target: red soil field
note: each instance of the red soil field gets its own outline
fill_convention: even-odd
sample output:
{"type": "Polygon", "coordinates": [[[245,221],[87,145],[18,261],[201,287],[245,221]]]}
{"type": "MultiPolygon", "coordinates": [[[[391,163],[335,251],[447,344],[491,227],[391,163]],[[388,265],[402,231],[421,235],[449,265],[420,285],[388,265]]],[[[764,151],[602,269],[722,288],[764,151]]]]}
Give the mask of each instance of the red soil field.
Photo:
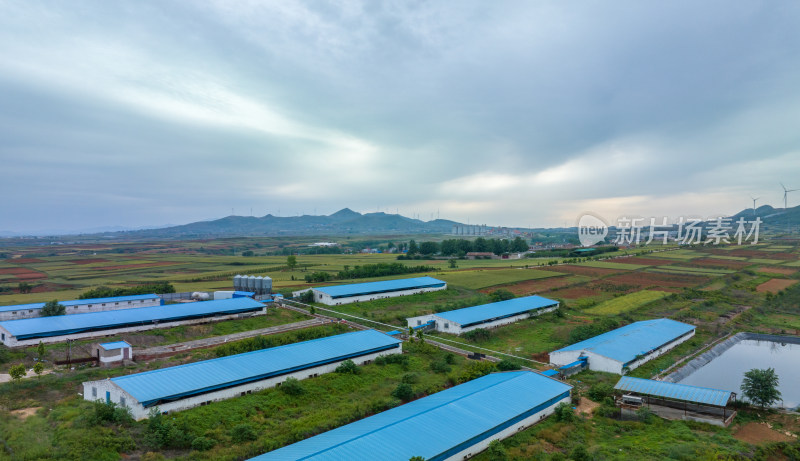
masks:
{"type": "Polygon", "coordinates": [[[792,260],[798,259],[796,255],[789,253],[773,252],[769,252],[754,250],[739,249],[727,251],[727,255],[738,257],[758,258],[769,259],[792,260]]]}
{"type": "Polygon", "coordinates": [[[798,282],[796,280],[780,279],[772,279],[768,281],[761,284],[756,288],[757,292],[770,292],[775,293],[792,285],[798,282]]]}
{"type": "MultiPolygon", "coordinates": [[[[507,289],[518,296],[521,296],[544,292],[569,285],[576,282],[568,277],[554,277],[550,278],[525,281],[510,285],[503,286],[499,288],[507,289]]],[[[479,291],[485,293],[490,293],[499,287],[496,286],[494,287],[486,288],[479,291]]]]}
{"type": "Polygon", "coordinates": [[[602,277],[608,275],[616,274],[627,271],[623,270],[604,268],[599,268],[571,265],[556,265],[558,266],[541,267],[540,269],[579,275],[584,275],[592,277],[602,277]]]}
{"type": "Polygon", "coordinates": [[[677,274],[667,274],[643,272],[636,272],[617,275],[603,279],[602,282],[610,282],[619,285],[636,285],[638,290],[651,287],[655,289],[666,291],[679,291],[677,290],[669,290],[666,288],[672,288],[676,289],[688,287],[694,287],[707,282],[709,278],[704,276],[700,276],[677,274]]]}
{"type": "Polygon", "coordinates": [[[648,265],[667,265],[675,263],[675,261],[664,258],[656,258],[634,257],[628,258],[617,258],[610,262],[619,263],[631,264],[648,265]]]}
{"type": "Polygon", "coordinates": [[[575,287],[558,290],[549,292],[547,297],[555,298],[576,299],[593,296],[597,296],[602,294],[602,292],[598,290],[583,286],[575,287]]]}
{"type": "Polygon", "coordinates": [[[158,262],[138,264],[123,265],[107,266],[102,266],[94,268],[94,269],[106,271],[107,270],[133,269],[151,267],[166,266],[179,264],[175,262],[164,262],[158,262]]]}
{"type": "Polygon", "coordinates": [[[101,258],[94,258],[90,259],[84,259],[68,260],[68,262],[70,262],[74,264],[81,265],[96,263],[105,262],[109,262],[109,260],[101,258]]]}
{"type": "Polygon", "coordinates": [[[701,258],[685,262],[683,265],[689,266],[712,267],[737,270],[753,264],[750,262],[744,261],[728,260],[709,258],[701,258]]]}
{"type": "Polygon", "coordinates": [[[792,275],[798,271],[795,269],[780,267],[759,267],[758,270],[759,272],[770,273],[785,275],[792,275]]]}
{"type": "Polygon", "coordinates": [[[17,264],[38,263],[42,263],[46,261],[40,259],[34,258],[18,258],[16,259],[10,259],[6,261],[8,262],[17,264]]]}
{"type": "Polygon", "coordinates": [[[47,275],[41,272],[40,272],[25,268],[4,268],[0,270],[0,274],[9,274],[14,275],[16,279],[25,281],[42,279],[46,279],[47,275]]]}

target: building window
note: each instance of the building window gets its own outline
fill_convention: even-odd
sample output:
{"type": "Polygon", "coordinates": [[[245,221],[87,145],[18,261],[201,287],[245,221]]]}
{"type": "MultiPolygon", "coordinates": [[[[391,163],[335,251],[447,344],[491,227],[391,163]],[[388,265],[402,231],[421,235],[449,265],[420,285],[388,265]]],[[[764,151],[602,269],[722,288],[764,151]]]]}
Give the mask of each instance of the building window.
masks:
{"type": "Polygon", "coordinates": [[[444,323],[444,329],[449,329],[449,323],[444,323]]]}
{"type": "Polygon", "coordinates": [[[1,338],[4,342],[5,338],[5,334],[3,333],[1,334],[0,335],[0,340],[1,338]]]}
{"type": "Polygon", "coordinates": [[[74,309],[78,309],[78,306],[74,306],[74,309]]]}
{"type": "Polygon", "coordinates": [[[12,315],[16,315],[17,313],[17,311],[13,311],[12,314],[12,315]]]}
{"type": "Polygon", "coordinates": [[[115,306],[118,306],[120,304],[117,302],[115,302],[115,306]]]}
{"type": "Polygon", "coordinates": [[[92,397],[95,398],[97,397],[97,389],[96,387],[92,387],[92,397]]]}
{"type": "Polygon", "coordinates": [[[418,326],[421,325],[422,321],[421,323],[421,320],[417,320],[417,324],[418,326]]]}
{"type": "Polygon", "coordinates": [[[128,301],[129,306],[131,304],[133,303],[130,301],[128,301]]]}
{"type": "Polygon", "coordinates": [[[125,407],[126,405],[126,401],[124,397],[120,397],[120,406],[125,407]]]}
{"type": "Polygon", "coordinates": [[[87,307],[90,308],[92,307],[92,304],[88,304],[87,307]]]}
{"type": "Polygon", "coordinates": [[[106,303],[102,303],[101,306],[104,307],[106,306],[106,303]]]}

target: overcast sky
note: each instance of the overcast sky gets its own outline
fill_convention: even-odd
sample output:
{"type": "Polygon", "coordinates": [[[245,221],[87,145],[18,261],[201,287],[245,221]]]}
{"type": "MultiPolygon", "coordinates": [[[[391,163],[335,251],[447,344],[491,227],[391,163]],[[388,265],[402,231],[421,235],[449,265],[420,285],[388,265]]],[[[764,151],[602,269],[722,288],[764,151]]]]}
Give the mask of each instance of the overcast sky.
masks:
{"type": "MultiPolygon", "coordinates": [[[[320,1],[0,1],[0,230],[20,232],[177,224],[231,215],[328,214],[346,206],[360,212],[383,211],[430,219],[432,214],[464,222],[516,226],[571,226],[587,210],[611,219],[621,215],[662,216],[732,214],[752,204],[749,195],[760,196],[759,203],[783,207],[780,183],[800,190],[800,2],[792,1],[473,1],[324,2],[320,1]]],[[[800,191],[789,195],[789,206],[800,204],[800,191]]]]}

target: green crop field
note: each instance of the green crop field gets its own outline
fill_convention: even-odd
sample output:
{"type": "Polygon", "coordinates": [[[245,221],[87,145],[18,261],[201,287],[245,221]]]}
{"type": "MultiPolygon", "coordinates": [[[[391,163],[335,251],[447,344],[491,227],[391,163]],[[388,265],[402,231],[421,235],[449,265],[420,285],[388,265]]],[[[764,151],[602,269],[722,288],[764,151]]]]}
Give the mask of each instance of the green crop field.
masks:
{"type": "Polygon", "coordinates": [[[531,269],[503,269],[499,270],[478,270],[450,272],[436,276],[452,284],[471,289],[479,289],[499,285],[529,280],[539,279],[551,277],[563,276],[564,274],[556,272],[531,269]]]}
{"type": "Polygon", "coordinates": [[[761,264],[782,264],[786,261],[784,260],[772,259],[760,258],[750,258],[749,262],[761,264]]]}
{"type": "Polygon", "coordinates": [[[607,300],[591,308],[584,310],[585,313],[596,315],[614,315],[632,311],[642,306],[657,300],[662,299],[671,293],[653,290],[643,290],[607,300]]]}
{"type": "Polygon", "coordinates": [[[648,256],[670,259],[689,260],[709,255],[700,252],[689,250],[676,250],[674,251],[670,251],[655,253],[648,256]]]}
{"type": "Polygon", "coordinates": [[[587,262],[584,262],[576,264],[580,266],[599,268],[613,269],[624,270],[635,270],[644,268],[651,267],[647,265],[635,264],[618,263],[606,261],[591,261],[587,262]]]}
{"type": "Polygon", "coordinates": [[[663,266],[659,267],[651,268],[646,271],[651,272],[669,274],[705,275],[706,276],[721,276],[728,273],[732,273],[735,271],[725,272],[718,272],[721,271],[725,271],[722,269],[698,268],[676,267],[672,266],[666,267],[663,266]]]}

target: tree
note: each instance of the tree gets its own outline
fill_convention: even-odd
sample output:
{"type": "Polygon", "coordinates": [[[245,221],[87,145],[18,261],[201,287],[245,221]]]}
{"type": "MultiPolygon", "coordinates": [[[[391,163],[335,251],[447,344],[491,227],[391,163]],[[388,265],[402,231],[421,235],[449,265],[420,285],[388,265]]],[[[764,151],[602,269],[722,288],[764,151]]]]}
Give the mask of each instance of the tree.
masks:
{"type": "Polygon", "coordinates": [[[407,255],[411,255],[419,253],[419,248],[416,241],[412,239],[409,243],[408,248],[407,255]]]}
{"type": "Polygon", "coordinates": [[[417,340],[418,338],[421,343],[424,343],[424,334],[422,329],[418,330],[417,330],[416,334],[417,340]]]}
{"type": "Polygon", "coordinates": [[[449,259],[448,264],[449,268],[450,268],[454,269],[457,268],[457,263],[456,259],[449,259]]]}
{"type": "Polygon", "coordinates": [[[294,270],[297,264],[297,259],[295,255],[289,255],[287,258],[287,265],[290,270],[294,270]]]}
{"type": "Polygon", "coordinates": [[[414,394],[413,389],[409,384],[405,383],[400,383],[392,393],[391,395],[396,398],[405,402],[410,401],[414,394]]]}
{"type": "Polygon", "coordinates": [[[247,251],[243,251],[242,254],[243,257],[250,257],[254,256],[254,252],[251,250],[245,250],[247,251]]]}
{"type": "Polygon", "coordinates": [[[21,364],[14,365],[9,368],[9,374],[13,381],[18,381],[22,379],[26,374],[26,369],[24,364],[20,363],[21,364]]]}
{"type": "Polygon", "coordinates": [[[38,360],[41,361],[43,360],[46,352],[45,347],[42,341],[40,339],[37,349],[38,360]]]}
{"type": "Polygon", "coordinates": [[[566,422],[570,422],[574,419],[575,415],[572,406],[566,402],[562,402],[555,407],[554,411],[555,419],[558,421],[566,422]]]}
{"type": "Polygon", "coordinates": [[[26,293],[30,293],[33,287],[30,283],[24,282],[20,282],[18,285],[18,291],[22,294],[26,293]]]}
{"type": "Polygon", "coordinates": [[[60,304],[59,304],[57,300],[52,300],[47,302],[41,310],[40,315],[43,317],[54,316],[65,315],[66,311],[66,307],[60,304]]]}
{"type": "Polygon", "coordinates": [[[309,289],[305,291],[298,297],[299,301],[306,304],[310,304],[310,303],[314,302],[314,295],[313,290],[309,289]]]}
{"type": "Polygon", "coordinates": [[[433,255],[439,252],[439,245],[435,242],[431,242],[429,241],[421,243],[419,248],[419,252],[424,255],[433,255]]]}
{"type": "Polygon", "coordinates": [[[34,365],[33,369],[35,373],[39,376],[43,373],[44,369],[44,365],[41,361],[37,361],[34,365]]]}
{"type": "Polygon", "coordinates": [[[779,378],[772,367],[765,369],[751,369],[745,373],[743,381],[740,387],[744,395],[747,399],[763,408],[781,400],[781,392],[778,390],[779,378]]]}

